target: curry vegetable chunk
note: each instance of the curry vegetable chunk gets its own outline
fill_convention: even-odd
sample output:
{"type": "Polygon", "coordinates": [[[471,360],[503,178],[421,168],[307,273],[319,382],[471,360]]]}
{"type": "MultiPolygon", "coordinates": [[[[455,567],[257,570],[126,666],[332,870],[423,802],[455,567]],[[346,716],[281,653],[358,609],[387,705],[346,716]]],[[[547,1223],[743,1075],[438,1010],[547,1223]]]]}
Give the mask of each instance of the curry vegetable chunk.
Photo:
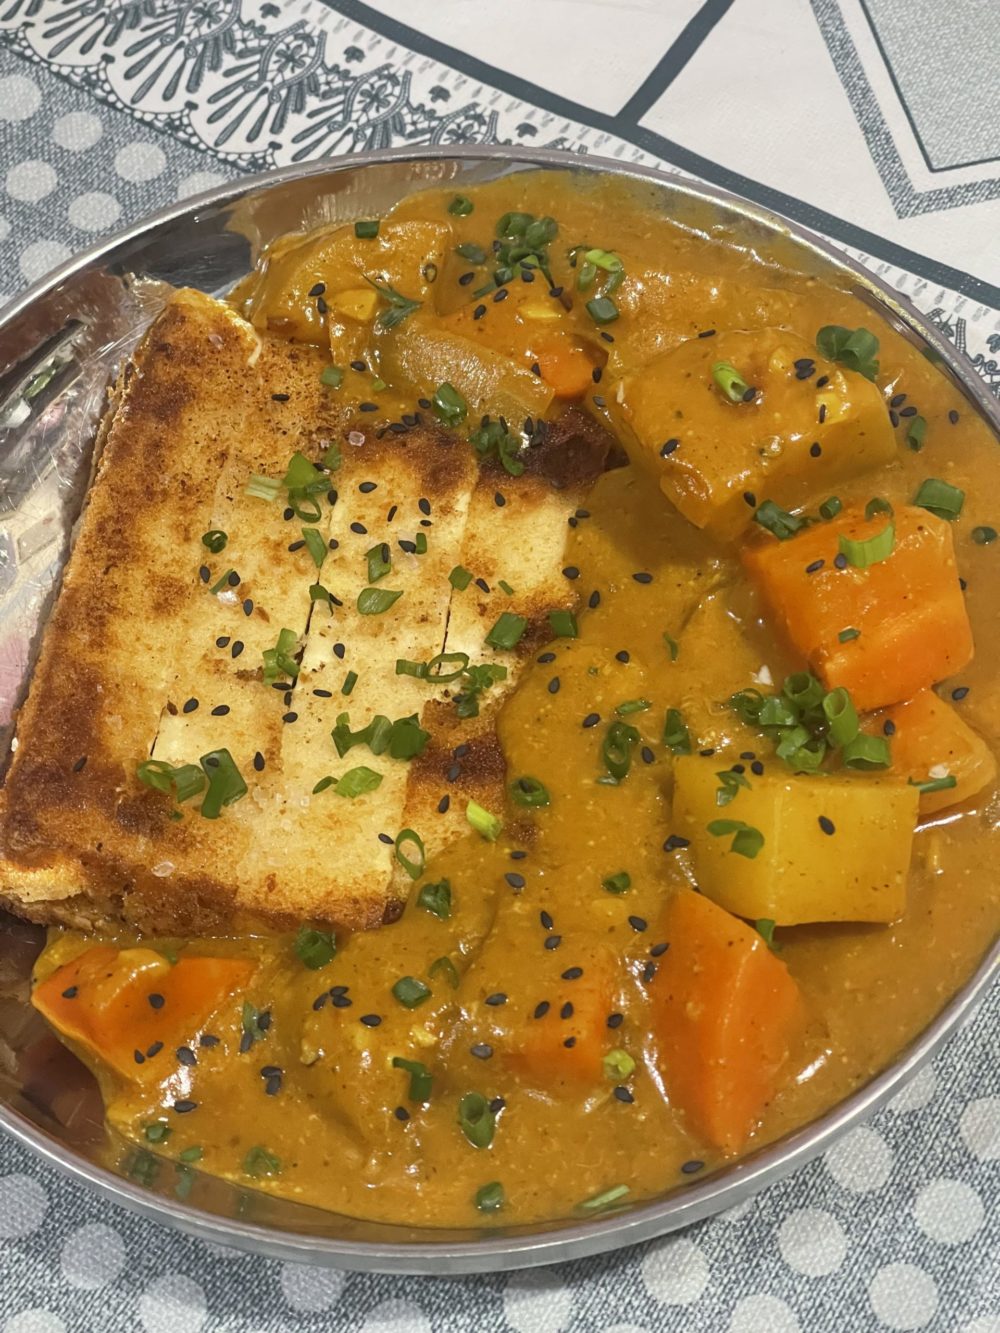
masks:
{"type": "Polygon", "coordinates": [[[790,774],[778,760],[768,764],[762,776],[754,774],[723,809],[718,802],[721,762],[692,756],[677,760],[674,811],[675,830],[691,841],[695,876],[700,890],[733,913],[751,920],[763,918],[784,926],[819,921],[893,921],[905,907],[907,875],[918,804],[918,791],[903,780],[864,775],[790,774]],[[737,822],[759,832],[761,844],[751,857],[732,849],[737,830],[714,832],[713,825],[718,820],[737,822]]]}
{"type": "Polygon", "coordinates": [[[650,208],[646,185],[540,170],[426,193],[272,244],[228,301],[176,292],[121,377],[96,472],[0,788],[0,901],[51,928],[34,973],[34,1006],[96,1074],[107,1110],[109,1164],[208,1195],[200,1174],[390,1226],[522,1227],[661,1197],[813,1121],[884,1069],[967,980],[1000,924],[998,792],[998,442],[946,377],[857,299],[687,207],[682,223],[650,208]]]}

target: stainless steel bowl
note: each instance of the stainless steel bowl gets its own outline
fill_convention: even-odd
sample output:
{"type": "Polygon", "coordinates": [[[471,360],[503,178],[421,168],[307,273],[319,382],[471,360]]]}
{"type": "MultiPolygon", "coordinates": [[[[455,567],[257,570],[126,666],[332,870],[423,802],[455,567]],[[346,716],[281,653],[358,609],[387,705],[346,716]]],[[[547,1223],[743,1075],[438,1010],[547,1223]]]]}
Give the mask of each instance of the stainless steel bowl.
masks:
{"type": "MultiPolygon", "coordinates": [[[[813,234],[732,195],[640,167],[561,153],[474,147],[447,150],[400,150],[308,164],[232,183],[167,209],[66,264],[0,313],[0,759],[9,749],[11,715],[23,694],[37,637],[87,481],[92,440],[114,368],[140,335],[163,300],[164,284],[189,285],[220,295],[251,267],[262,247],[281,233],[382,211],[414,191],[447,181],[463,187],[513,173],[550,168],[578,173],[608,172],[633,180],[651,207],[709,235],[722,234],[734,244],[778,251],[785,265],[853,290],[883,319],[910,339],[956,383],[974,408],[1000,433],[999,407],[967,364],[909,303],[813,234]]],[[[986,991],[1000,963],[1000,944],[984,941],[985,958],[972,978],[893,1065],[817,1122],[744,1160],[650,1202],[586,1222],[565,1220],[538,1227],[459,1231],[378,1225],[276,1199],[203,1176],[183,1203],[173,1196],[170,1182],[138,1184],[129,1149],[107,1131],[93,1079],[47,1030],[27,1004],[27,979],[42,933],[0,913],[0,1126],[51,1163],[116,1201],[168,1225],[225,1244],[284,1258],[358,1269],[445,1274],[507,1269],[574,1259],[649,1239],[730,1207],[807,1161],[886,1101],[950,1034],[986,991]]]]}

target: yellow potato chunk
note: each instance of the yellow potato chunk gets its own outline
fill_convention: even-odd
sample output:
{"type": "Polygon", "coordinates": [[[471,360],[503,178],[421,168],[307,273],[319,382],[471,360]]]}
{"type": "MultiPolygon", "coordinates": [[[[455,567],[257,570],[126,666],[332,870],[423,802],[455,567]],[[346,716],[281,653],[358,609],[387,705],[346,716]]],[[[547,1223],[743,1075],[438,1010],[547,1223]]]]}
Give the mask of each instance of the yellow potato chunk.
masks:
{"type": "Polygon", "coordinates": [[[801,776],[788,772],[778,760],[771,760],[764,775],[744,774],[750,788],[738,788],[735,798],[721,808],[718,804],[719,776],[728,764],[718,758],[687,757],[676,761],[673,833],[689,840],[696,879],[701,892],[735,914],[751,920],[766,918],[780,925],[840,921],[891,922],[904,909],[907,873],[918,806],[918,792],[903,779],[866,775],[801,776]],[[758,831],[764,842],[751,858],[733,849],[736,831],[709,832],[714,821],[729,821],[758,831]]]}
{"type": "Polygon", "coordinates": [[[619,417],[632,438],[630,450],[634,461],[655,476],[664,494],[691,523],[724,536],[735,535],[751,521],[756,506],[768,498],[787,508],[796,507],[839,480],[886,465],[896,457],[896,444],[881,394],[874,383],[821,357],[813,344],[785,329],[763,329],[689,340],[659,356],[621,381],[619,417]],[[756,393],[752,401],[732,402],[713,380],[712,368],[717,362],[729,362],[756,393]]]}

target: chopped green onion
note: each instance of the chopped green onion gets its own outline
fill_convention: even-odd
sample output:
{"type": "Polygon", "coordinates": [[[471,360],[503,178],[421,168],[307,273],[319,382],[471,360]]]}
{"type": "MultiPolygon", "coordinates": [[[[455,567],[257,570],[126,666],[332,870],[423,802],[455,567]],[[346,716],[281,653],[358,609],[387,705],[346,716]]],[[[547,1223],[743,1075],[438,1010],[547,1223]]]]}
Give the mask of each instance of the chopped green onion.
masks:
{"type": "Polygon", "coordinates": [[[608,1189],[583,1201],[577,1205],[577,1211],[588,1214],[600,1212],[610,1208],[630,1193],[630,1187],[624,1184],[619,1184],[608,1189]]]}
{"type": "Polygon", "coordinates": [[[920,781],[915,781],[911,778],[907,781],[913,786],[922,794],[928,794],[944,790],[954,789],[957,785],[957,778],[953,773],[942,777],[920,781]]]}
{"type": "Polygon", "coordinates": [[[527,627],[527,618],[510,612],[503,612],[486,637],[486,643],[498,649],[512,650],[522,637],[527,627]]]}
{"type": "Polygon", "coordinates": [[[333,786],[337,783],[337,779],[331,775],[327,775],[317,781],[310,794],[315,795],[319,794],[333,786]]]}
{"type": "Polygon", "coordinates": [[[618,895],[627,892],[631,885],[631,877],[628,872],[622,871],[605,877],[602,881],[602,887],[608,892],[618,895]]]}
{"type": "Polygon", "coordinates": [[[599,296],[587,301],[586,308],[592,319],[597,325],[605,325],[615,321],[619,318],[619,310],[614,301],[609,296],[599,296]]]}
{"type": "Polygon", "coordinates": [[[476,1148],[487,1148],[494,1138],[496,1119],[495,1114],[491,1111],[488,1101],[481,1093],[469,1092],[461,1098],[458,1108],[458,1122],[467,1140],[476,1148]]]}
{"type": "Polygon", "coordinates": [[[468,437],[480,461],[495,456],[509,475],[518,476],[524,472],[524,465],[518,456],[522,446],[521,438],[511,434],[503,420],[492,421],[486,417],[480,427],[468,437]]]}
{"type": "Polygon", "coordinates": [[[220,748],[201,757],[200,762],[208,781],[208,788],[199,811],[203,817],[211,819],[218,818],[224,806],[228,806],[243,798],[249,791],[228,749],[220,748]]]}
{"type": "Polygon", "coordinates": [[[209,530],[202,535],[201,542],[208,550],[214,554],[218,554],[224,549],[228,542],[228,537],[227,533],[221,530],[209,530]]]}
{"type": "Polygon", "coordinates": [[[925,418],[920,415],[916,415],[909,420],[905,437],[908,447],[915,452],[919,452],[923,448],[927,431],[927,423],[925,418]]]}
{"type": "Polygon", "coordinates": [[[966,492],[940,479],[930,478],[922,483],[914,499],[914,504],[924,508],[936,516],[949,521],[955,520],[961,514],[966,492]]]}
{"type": "Polygon", "coordinates": [[[667,710],[662,739],[664,744],[675,754],[683,754],[687,755],[692,753],[692,743],[688,729],[684,723],[681,712],[677,709],[672,708],[667,710]]]}
{"type": "Polygon", "coordinates": [[[298,637],[293,630],[285,628],[280,631],[275,648],[263,650],[263,680],[265,684],[272,684],[281,676],[293,679],[299,674],[299,664],[294,655],[297,648],[298,637]]]}
{"type": "Polygon", "coordinates": [[[407,760],[417,757],[422,753],[430,737],[430,733],[420,727],[417,715],[413,714],[393,722],[389,733],[388,750],[391,758],[407,760]]]}
{"type": "Polygon", "coordinates": [[[509,786],[510,797],[517,805],[527,808],[544,808],[550,804],[550,796],[546,787],[536,778],[528,776],[523,776],[514,780],[509,786]]]}
{"type": "Polygon", "coordinates": [[[840,363],[874,381],[879,371],[879,364],[876,358],[879,348],[879,340],[865,328],[852,330],[842,326],[831,325],[822,327],[817,334],[816,343],[819,352],[829,360],[840,363]]]}
{"type": "Polygon", "coordinates": [[[341,694],[344,696],[350,696],[351,695],[359,677],[357,672],[351,670],[346,675],[341,688],[341,694]]]}
{"type": "Polygon", "coordinates": [[[382,775],[368,767],[361,765],[348,770],[336,783],[335,790],[336,794],[347,799],[353,799],[378,789],[383,781],[382,775]]]}
{"type": "Polygon", "coordinates": [[[466,811],[466,817],[469,824],[486,840],[490,842],[495,842],[503,828],[503,823],[499,818],[489,812],[475,801],[470,799],[467,804],[466,811]]]}
{"type": "Polygon", "coordinates": [[[823,716],[827,719],[829,726],[829,736],[835,745],[848,745],[857,735],[859,728],[857,721],[857,710],[849,693],[840,685],[825,696],[823,702],[823,716]]]}
{"type": "Polygon", "coordinates": [[[838,642],[843,643],[855,640],[860,637],[860,630],[854,627],[848,627],[838,632],[838,642]]]}
{"type": "Polygon", "coordinates": [[[889,501],[881,497],[875,497],[867,503],[864,513],[866,519],[870,520],[878,515],[883,513],[892,516],[894,512],[893,507],[889,501]]]}
{"type": "Polygon", "coordinates": [[[826,756],[827,744],[821,737],[814,737],[797,743],[785,737],[776,748],[776,752],[794,772],[817,772],[826,756]]]}
{"type": "Polygon", "coordinates": [[[426,860],[426,853],[423,841],[413,829],[406,828],[400,831],[395,840],[395,858],[413,880],[419,879],[424,871],[426,860]],[[403,851],[403,847],[416,847],[417,857],[413,858],[403,851]]]}
{"type": "Polygon", "coordinates": [[[860,733],[842,747],[842,759],[845,767],[867,771],[889,768],[891,763],[890,743],[883,737],[860,733]]]}
{"type": "Polygon", "coordinates": [[[287,467],[285,475],[281,484],[290,491],[305,490],[312,487],[317,481],[316,469],[310,460],[299,451],[295,451],[292,456],[287,467]]]}
{"type": "Polygon", "coordinates": [[[371,587],[367,587],[360,592],[357,601],[357,611],[363,615],[376,615],[381,614],[390,609],[399,598],[403,595],[402,591],[393,591],[371,587]]]}
{"type": "Polygon", "coordinates": [[[498,586],[507,596],[514,596],[514,588],[509,583],[502,579],[498,581],[498,586]]]}
{"type": "Polygon", "coordinates": [[[332,388],[338,388],[342,386],[344,375],[344,371],[336,366],[330,365],[324,368],[320,376],[320,380],[323,385],[332,388]]]}
{"type": "Polygon", "coordinates": [[[801,712],[815,707],[821,703],[824,693],[822,685],[819,680],[810,673],[802,671],[788,676],[783,683],[782,694],[801,712]]]}
{"type": "Polygon", "coordinates": [[[639,712],[645,712],[653,706],[648,699],[642,698],[625,701],[615,707],[615,713],[620,716],[627,716],[639,712]]]}
{"type": "Polygon", "coordinates": [[[249,1150],[243,1160],[242,1169],[245,1174],[253,1177],[270,1176],[280,1173],[281,1163],[278,1157],[260,1145],[256,1145],[249,1150]]]}
{"type": "Polygon", "coordinates": [[[202,1159],[204,1152],[203,1148],[199,1145],[193,1145],[179,1152],[178,1157],[179,1161],[186,1164],[196,1162],[202,1159]]]}
{"type": "Polygon", "coordinates": [[[426,911],[442,920],[450,919],[452,909],[452,893],[450,881],[445,878],[437,882],[429,883],[422,886],[417,896],[417,904],[426,911]]]}
{"type": "Polygon", "coordinates": [[[983,525],[973,528],[971,534],[972,540],[978,545],[985,545],[990,544],[996,540],[998,535],[997,530],[990,526],[983,525]]]}
{"type": "Polygon", "coordinates": [[[241,1027],[243,1035],[249,1039],[250,1044],[263,1039],[267,1031],[260,1024],[261,1011],[248,1001],[244,1001],[241,1010],[241,1027]]]}
{"type": "Polygon", "coordinates": [[[349,726],[349,714],[345,712],[338,715],[331,735],[339,756],[342,758],[356,745],[366,744],[373,754],[380,755],[388,748],[392,731],[392,721],[383,715],[377,715],[363,728],[356,732],[351,732],[349,726]]]}
{"type": "Polygon", "coordinates": [[[281,488],[281,481],[259,474],[253,474],[245,487],[245,493],[248,497],[255,498],[271,502],[276,499],[281,488]]]}
{"type": "Polygon", "coordinates": [[[426,1103],[430,1101],[433,1084],[433,1078],[426,1065],[421,1062],[409,1060],[398,1056],[392,1058],[392,1067],[404,1070],[410,1075],[408,1091],[408,1098],[411,1102],[420,1103],[426,1103]]]}
{"type": "Polygon", "coordinates": [[[327,447],[322,456],[321,461],[323,466],[327,471],[332,472],[339,470],[342,463],[342,454],[339,446],[335,441],[327,447]]]}
{"type": "Polygon", "coordinates": [[[426,678],[427,672],[427,663],[414,661],[407,659],[397,659],[395,666],[395,674],[398,676],[408,676],[418,679],[422,679],[426,678]]]}
{"type": "Polygon", "coordinates": [[[726,770],[715,773],[721,784],[716,792],[716,803],[718,807],[723,807],[731,803],[737,796],[741,788],[750,790],[751,784],[745,776],[732,770],[726,770]]]}
{"type": "Polygon", "coordinates": [[[619,1048],[609,1051],[603,1058],[602,1065],[605,1078],[617,1082],[621,1082],[626,1079],[634,1072],[636,1065],[635,1059],[625,1050],[619,1048]]]}
{"type": "Polygon", "coordinates": [[[602,743],[601,753],[603,762],[609,774],[618,781],[623,780],[630,772],[633,747],[640,741],[641,737],[637,729],[620,721],[613,721],[609,725],[602,743]]]}
{"type": "Polygon", "coordinates": [[[449,382],[442,382],[435,391],[432,400],[432,407],[435,414],[444,425],[454,428],[466,419],[468,411],[468,405],[462,394],[449,382]]]}
{"type": "Polygon", "coordinates": [[[441,956],[432,963],[428,970],[428,976],[433,980],[439,974],[445,978],[453,989],[457,989],[460,981],[459,975],[452,960],[447,956],[441,956]]]}
{"type": "Polygon", "coordinates": [[[870,538],[857,541],[842,534],[838,536],[839,553],[843,555],[852,566],[859,569],[865,569],[888,558],[892,554],[895,544],[895,524],[891,520],[881,532],[870,538]]]}
{"type": "Polygon", "coordinates": [[[755,510],[754,521],[781,541],[788,540],[807,526],[807,519],[784,510],[773,501],[767,499],[755,510]]]}
{"type": "Polygon", "coordinates": [[[144,1132],[146,1140],[153,1143],[158,1143],[165,1142],[172,1132],[171,1127],[162,1121],[156,1121],[146,1125],[144,1132]]]}
{"type": "Polygon", "coordinates": [[[832,496],[819,505],[819,514],[825,520],[829,520],[837,516],[842,510],[843,506],[841,500],[836,496],[832,496]]]}
{"type": "Polygon", "coordinates": [[[371,391],[377,393],[382,391],[387,387],[387,383],[383,378],[376,377],[371,380],[370,385],[371,391]]]}
{"type": "Polygon", "coordinates": [[[474,1202],[478,1211],[486,1213],[496,1212],[503,1208],[506,1202],[504,1189],[501,1183],[496,1180],[480,1187],[476,1192],[474,1202]]]}
{"type": "Polygon", "coordinates": [[[397,326],[422,305],[421,301],[411,299],[396,291],[391,285],[378,283],[366,276],[364,280],[371,286],[387,301],[389,308],[381,312],[376,318],[376,322],[380,328],[388,330],[397,326]]]}
{"type": "Polygon", "coordinates": [[[448,213],[455,216],[469,216],[474,210],[474,202],[467,197],[462,195],[455,195],[446,208],[448,213]]]}
{"type": "Polygon", "coordinates": [[[740,821],[724,819],[711,821],[707,827],[709,834],[718,837],[734,835],[730,850],[749,859],[754,859],[764,845],[764,835],[757,829],[740,821]]]}
{"type": "Polygon", "coordinates": [[[474,666],[470,666],[463,673],[462,678],[463,690],[455,698],[456,714],[461,718],[479,716],[479,698],[482,693],[507,677],[508,673],[506,666],[490,663],[484,663],[474,666]]]}
{"type": "Polygon", "coordinates": [[[371,239],[377,237],[379,233],[380,223],[378,219],[372,220],[361,220],[356,222],[354,226],[355,236],[360,239],[371,239]]]}
{"type": "Polygon", "coordinates": [[[462,243],[455,248],[455,254],[473,264],[479,265],[485,263],[486,259],[486,253],[481,246],[474,243],[462,243]]]}
{"type": "Polygon", "coordinates": [[[369,584],[373,584],[390,573],[392,568],[390,548],[388,542],[381,542],[371,548],[366,552],[367,568],[367,576],[369,584]]]}
{"type": "Polygon", "coordinates": [[[431,997],[432,992],[428,986],[417,978],[408,975],[397,980],[391,988],[394,998],[407,1009],[414,1009],[431,997]]]}
{"type": "Polygon", "coordinates": [[[752,401],[756,395],[756,391],[743,379],[737,370],[730,362],[718,361],[712,364],[711,371],[712,377],[718,387],[729,400],[734,403],[740,403],[752,401]]]}
{"type": "Polygon", "coordinates": [[[326,558],[328,549],[322,534],[316,528],[302,528],[301,532],[307,548],[318,570],[321,569],[326,558]]]}
{"type": "Polygon", "coordinates": [[[301,926],[294,942],[295,953],[304,966],[311,970],[318,970],[329,964],[336,955],[336,941],[333,934],[305,926],[301,926]]]}
{"type": "Polygon", "coordinates": [[[415,535],[414,542],[415,550],[414,554],[421,555],[426,554],[428,549],[428,543],[426,533],[422,531],[418,531],[415,535]]]}
{"type": "Polygon", "coordinates": [[[228,569],[209,589],[210,594],[216,595],[224,589],[230,586],[230,577],[235,575],[236,571],[232,569],[228,569]]]}
{"type": "Polygon", "coordinates": [[[203,791],[206,785],[206,777],[201,768],[192,764],[186,764],[174,767],[164,761],[148,760],[139,764],[136,771],[136,776],[144,785],[166,794],[173,794],[177,803],[182,803],[203,791]]]}
{"type": "Polygon", "coordinates": [[[784,727],[795,726],[798,722],[799,718],[797,705],[788,699],[777,696],[772,696],[762,699],[755,720],[758,725],[764,727],[784,727]]]}
{"type": "Polygon", "coordinates": [[[553,634],[557,637],[578,638],[578,627],[575,615],[570,610],[556,610],[549,613],[549,623],[553,634]]]}
{"type": "Polygon", "coordinates": [[[776,922],[772,919],[762,918],[756,920],[754,923],[755,928],[764,940],[769,948],[774,948],[774,933],[776,922]]]}
{"type": "Polygon", "coordinates": [[[472,581],[473,576],[471,572],[463,567],[459,565],[453,568],[449,575],[449,582],[453,588],[460,591],[464,591],[472,581]]]}
{"type": "Polygon", "coordinates": [[[676,661],[679,655],[680,645],[677,639],[676,639],[667,632],[664,631],[662,635],[663,640],[668,649],[672,663],[676,661]]]}

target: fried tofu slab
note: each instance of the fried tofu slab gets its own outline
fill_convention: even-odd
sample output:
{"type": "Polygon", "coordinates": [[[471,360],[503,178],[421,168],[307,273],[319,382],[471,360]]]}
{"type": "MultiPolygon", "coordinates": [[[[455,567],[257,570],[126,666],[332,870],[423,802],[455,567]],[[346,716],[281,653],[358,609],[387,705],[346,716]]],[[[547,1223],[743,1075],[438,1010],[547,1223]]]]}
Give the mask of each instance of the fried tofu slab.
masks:
{"type": "MultiPolygon", "coordinates": [[[[485,697],[468,737],[491,749],[491,716],[516,678],[518,664],[545,642],[548,610],[573,604],[559,572],[568,519],[607,460],[602,440],[552,438],[521,476],[488,475],[462,437],[416,419],[402,431],[374,430],[321,381],[326,355],[253,328],[225,305],[194,291],[180,291],[157,320],[117,384],[96,474],[18,724],[16,748],[0,793],[0,903],[26,918],[81,927],[183,934],[317,922],[356,930],[397,916],[409,885],[393,853],[396,835],[407,826],[417,829],[430,851],[465,833],[463,783],[451,752],[463,743],[452,700],[458,689],[397,672],[397,661],[426,662],[444,651],[462,651],[475,663],[503,659],[509,675],[485,697]],[[248,791],[212,818],[139,780],[140,764],[194,765],[219,750],[228,751],[248,791]],[[339,722],[355,733],[377,718],[418,718],[431,735],[423,759],[409,761],[357,744],[341,757],[331,736],[339,722]],[[251,477],[283,478],[295,452],[317,463],[333,446],[340,459],[307,510],[246,493],[251,477]],[[525,617],[528,630],[515,648],[498,654],[484,640],[504,609],[525,617]],[[354,800],[339,793],[337,779],[361,766],[381,780],[354,800]],[[400,594],[385,611],[363,614],[358,599],[368,589],[400,594]],[[296,647],[276,673],[263,670],[283,631],[296,647]],[[459,591],[448,577],[459,565],[481,581],[459,591]],[[223,550],[212,551],[201,539],[214,530],[228,536],[223,550]],[[441,801],[455,782],[455,802],[441,801]]],[[[488,793],[502,799],[502,755],[489,765],[488,793]]]]}

